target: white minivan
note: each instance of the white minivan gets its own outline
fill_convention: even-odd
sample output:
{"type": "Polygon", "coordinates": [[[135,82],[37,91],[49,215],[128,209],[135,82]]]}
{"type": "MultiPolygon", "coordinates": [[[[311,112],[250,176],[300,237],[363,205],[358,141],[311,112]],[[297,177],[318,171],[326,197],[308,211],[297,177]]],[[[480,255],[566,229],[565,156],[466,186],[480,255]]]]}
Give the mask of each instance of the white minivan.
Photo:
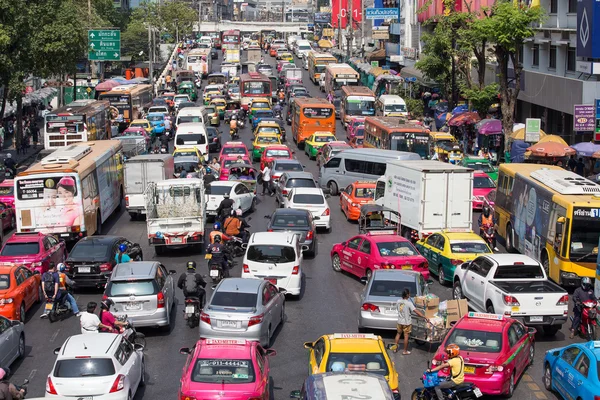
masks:
{"type": "Polygon", "coordinates": [[[176,117],[175,126],[185,123],[199,123],[206,124],[208,119],[208,112],[205,107],[199,106],[201,107],[188,107],[184,108],[178,112],[176,117]]]}
{"type": "Polygon", "coordinates": [[[188,148],[195,148],[204,155],[208,154],[208,142],[206,129],[204,123],[182,123],[177,126],[174,142],[175,149],[188,148]]]}
{"type": "Polygon", "coordinates": [[[297,40],[294,46],[295,53],[298,58],[304,57],[308,57],[308,52],[312,50],[313,50],[308,40],[297,40]]]}
{"type": "Polygon", "coordinates": [[[408,115],[407,107],[405,102],[400,96],[396,95],[381,95],[377,100],[375,105],[376,111],[376,116],[395,117],[407,117],[408,115]]]}

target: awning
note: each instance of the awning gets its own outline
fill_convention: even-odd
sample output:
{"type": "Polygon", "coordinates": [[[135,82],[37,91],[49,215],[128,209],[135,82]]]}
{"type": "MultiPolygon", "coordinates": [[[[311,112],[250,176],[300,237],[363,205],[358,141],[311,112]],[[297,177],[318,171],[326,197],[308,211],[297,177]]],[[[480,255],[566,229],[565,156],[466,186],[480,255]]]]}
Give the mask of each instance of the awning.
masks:
{"type": "Polygon", "coordinates": [[[428,79],[424,76],[422,72],[414,68],[410,67],[405,67],[401,69],[400,73],[401,77],[406,78],[413,77],[417,79],[417,81],[425,85],[430,87],[434,87],[438,85],[437,84],[436,82],[428,79]]]}
{"type": "Polygon", "coordinates": [[[366,56],[367,61],[384,60],[386,59],[386,50],[384,49],[379,49],[369,53],[366,56]]]}

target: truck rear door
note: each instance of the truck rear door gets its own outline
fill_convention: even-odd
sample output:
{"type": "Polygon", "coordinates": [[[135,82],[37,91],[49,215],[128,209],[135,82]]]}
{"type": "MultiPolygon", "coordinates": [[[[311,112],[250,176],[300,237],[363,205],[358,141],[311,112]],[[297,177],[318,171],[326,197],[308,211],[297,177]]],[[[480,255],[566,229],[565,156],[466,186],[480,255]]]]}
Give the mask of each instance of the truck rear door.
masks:
{"type": "Polygon", "coordinates": [[[448,180],[447,188],[448,186],[447,203],[447,219],[446,228],[460,228],[471,229],[472,213],[471,203],[472,189],[472,179],[469,178],[470,174],[464,173],[450,173],[446,175],[448,180]]]}
{"type": "Polygon", "coordinates": [[[439,230],[445,228],[446,212],[445,201],[440,201],[440,199],[448,199],[446,173],[424,173],[422,178],[426,181],[422,185],[423,191],[421,199],[423,203],[421,208],[422,212],[421,217],[423,224],[422,230],[426,231],[431,230],[439,230]]]}

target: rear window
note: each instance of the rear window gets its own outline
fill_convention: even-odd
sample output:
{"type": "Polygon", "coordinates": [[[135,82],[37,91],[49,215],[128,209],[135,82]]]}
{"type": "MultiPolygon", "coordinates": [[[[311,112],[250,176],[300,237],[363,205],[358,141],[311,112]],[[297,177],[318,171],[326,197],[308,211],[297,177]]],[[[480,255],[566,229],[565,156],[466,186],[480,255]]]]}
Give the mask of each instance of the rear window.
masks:
{"type": "Polygon", "coordinates": [[[7,242],[5,245],[0,254],[0,255],[5,256],[19,256],[30,255],[39,253],[39,242],[23,243],[13,243],[7,242]]]}
{"type": "Polygon", "coordinates": [[[485,243],[477,242],[452,242],[451,240],[450,244],[452,253],[462,253],[466,254],[475,253],[490,253],[490,249],[488,247],[485,243]]]}
{"type": "Polygon", "coordinates": [[[227,193],[230,193],[232,187],[228,186],[213,185],[209,185],[206,189],[206,194],[213,195],[223,195],[227,193]]]}
{"type": "Polygon", "coordinates": [[[255,293],[229,292],[223,291],[216,291],[213,296],[210,303],[212,306],[229,307],[244,307],[249,308],[256,307],[257,303],[257,294],[255,293]]]}
{"type": "Polygon", "coordinates": [[[223,149],[223,153],[224,155],[228,155],[233,154],[233,155],[242,154],[246,154],[246,148],[244,147],[224,147],[223,149]]]}
{"type": "Polygon", "coordinates": [[[331,352],[327,361],[327,371],[331,371],[334,364],[338,367],[343,367],[345,372],[357,371],[361,371],[387,377],[388,373],[387,361],[382,353],[358,353],[354,352],[348,353],[335,353],[331,352]]]}
{"type": "Polygon", "coordinates": [[[90,259],[103,258],[107,256],[110,247],[113,243],[101,243],[94,240],[88,241],[79,241],[73,248],[69,254],[69,258],[79,258],[90,259]]]}
{"type": "Polygon", "coordinates": [[[309,227],[309,221],[307,217],[303,215],[275,215],[272,226],[279,228],[302,227],[309,227]]]}
{"type": "Polygon", "coordinates": [[[289,157],[289,152],[286,150],[282,150],[267,150],[266,153],[266,157],[289,157]]]}
{"type": "Polygon", "coordinates": [[[9,288],[10,288],[10,276],[7,274],[1,274],[0,277],[0,290],[5,290],[9,288]]]}
{"type": "Polygon", "coordinates": [[[203,134],[196,134],[190,133],[192,134],[181,134],[176,136],[176,145],[187,145],[206,144],[206,136],[203,134]]]}
{"type": "Polygon", "coordinates": [[[252,360],[222,359],[198,359],[194,367],[191,378],[192,382],[207,383],[225,383],[229,384],[244,383],[250,383],[255,381],[255,377],[252,360]]]}
{"type": "Polygon", "coordinates": [[[128,296],[132,295],[139,296],[145,296],[157,294],[157,290],[158,288],[154,280],[138,280],[136,281],[110,281],[107,286],[106,293],[109,297],[128,296]]]}
{"type": "Polygon", "coordinates": [[[316,205],[325,204],[325,200],[323,196],[319,194],[297,194],[293,196],[293,202],[297,204],[314,204],[316,205]]]}
{"type": "Polygon", "coordinates": [[[115,370],[113,362],[110,358],[84,358],[80,359],[66,359],[57,361],[53,376],[60,378],[72,378],[89,377],[110,376],[115,374],[115,370]]]}
{"type": "Polygon", "coordinates": [[[286,162],[288,163],[283,163],[277,162],[274,169],[276,171],[303,171],[303,166],[297,163],[292,163],[286,162]]]}
{"type": "Polygon", "coordinates": [[[246,256],[249,261],[264,263],[285,263],[294,262],[296,257],[294,247],[290,246],[274,245],[254,245],[249,247],[246,256]]]}
{"type": "Polygon", "coordinates": [[[315,142],[324,143],[328,142],[336,140],[335,139],[335,137],[329,136],[316,136],[315,138],[315,142]]]}
{"type": "Polygon", "coordinates": [[[277,136],[259,136],[256,142],[258,144],[278,144],[279,142],[279,140],[277,136]]]}
{"type": "Polygon", "coordinates": [[[454,329],[449,337],[446,341],[446,343],[455,343],[460,347],[462,351],[475,352],[499,353],[502,348],[502,332],[494,332],[460,329],[454,329]]]}
{"type": "Polygon", "coordinates": [[[313,179],[309,179],[293,178],[294,179],[289,179],[286,183],[286,188],[305,187],[309,188],[313,188],[317,186],[313,179]]]}
{"type": "Polygon", "coordinates": [[[374,198],[374,188],[356,188],[354,194],[356,198],[374,198]]]}
{"type": "Polygon", "coordinates": [[[544,275],[540,266],[538,265],[501,265],[497,267],[494,277],[494,279],[538,279],[543,278],[544,275]]]}
{"type": "Polygon", "coordinates": [[[189,123],[199,123],[203,122],[202,119],[202,117],[198,116],[182,116],[178,118],[178,124],[189,123]]]}
{"type": "Polygon", "coordinates": [[[401,297],[402,293],[405,289],[408,289],[410,293],[417,293],[417,288],[415,282],[401,281],[377,280],[372,283],[369,293],[369,295],[374,296],[397,297],[401,297]]]}

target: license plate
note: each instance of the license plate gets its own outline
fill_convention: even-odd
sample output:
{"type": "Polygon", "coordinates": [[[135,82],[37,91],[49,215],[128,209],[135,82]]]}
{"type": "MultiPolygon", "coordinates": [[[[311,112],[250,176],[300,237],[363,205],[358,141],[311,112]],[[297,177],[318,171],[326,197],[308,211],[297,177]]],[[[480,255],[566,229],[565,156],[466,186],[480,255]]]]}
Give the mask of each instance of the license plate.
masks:
{"type": "Polygon", "coordinates": [[[195,312],[195,307],[193,306],[186,306],[185,311],[186,314],[191,314],[195,312]]]}
{"type": "Polygon", "coordinates": [[[265,278],[265,280],[275,285],[277,284],[277,279],[275,279],[265,278]]]}
{"type": "Polygon", "coordinates": [[[140,302],[129,302],[125,307],[125,309],[128,311],[138,311],[142,310],[142,303],[140,302]]]}
{"type": "Polygon", "coordinates": [[[238,323],[237,321],[221,320],[220,323],[221,327],[236,328],[238,327],[238,323]]]}
{"type": "Polygon", "coordinates": [[[219,271],[217,270],[211,270],[209,274],[211,278],[215,278],[219,276],[219,271]]]}
{"type": "Polygon", "coordinates": [[[171,243],[182,243],[183,241],[183,239],[179,237],[174,237],[172,238],[171,239],[171,243]]]}
{"type": "Polygon", "coordinates": [[[91,267],[79,267],[78,270],[79,273],[90,273],[91,271],[91,267]]]}
{"type": "Polygon", "coordinates": [[[206,254],[205,257],[205,259],[209,260],[212,259],[212,254],[206,254]]]}
{"type": "Polygon", "coordinates": [[[543,316],[531,316],[530,318],[530,322],[543,322],[543,316]]]}
{"type": "Polygon", "coordinates": [[[93,400],[93,397],[91,396],[87,397],[78,397],[77,400],[93,400]]]}
{"type": "Polygon", "coordinates": [[[53,306],[53,304],[51,303],[46,303],[45,308],[45,310],[49,310],[48,311],[52,310],[53,306]]]}
{"type": "Polygon", "coordinates": [[[395,314],[396,312],[396,308],[392,307],[393,308],[386,308],[384,311],[385,314],[395,314]]]}
{"type": "Polygon", "coordinates": [[[483,396],[481,390],[479,388],[475,387],[473,390],[473,392],[477,398],[481,397],[483,396]]]}
{"type": "Polygon", "coordinates": [[[470,374],[474,374],[475,372],[475,367],[473,366],[465,366],[464,368],[464,372],[470,374]]]}
{"type": "Polygon", "coordinates": [[[403,270],[410,270],[412,269],[412,265],[404,265],[400,268],[403,270]]]}
{"type": "Polygon", "coordinates": [[[64,233],[64,234],[59,235],[62,237],[69,237],[69,234],[68,233],[64,233]]]}

